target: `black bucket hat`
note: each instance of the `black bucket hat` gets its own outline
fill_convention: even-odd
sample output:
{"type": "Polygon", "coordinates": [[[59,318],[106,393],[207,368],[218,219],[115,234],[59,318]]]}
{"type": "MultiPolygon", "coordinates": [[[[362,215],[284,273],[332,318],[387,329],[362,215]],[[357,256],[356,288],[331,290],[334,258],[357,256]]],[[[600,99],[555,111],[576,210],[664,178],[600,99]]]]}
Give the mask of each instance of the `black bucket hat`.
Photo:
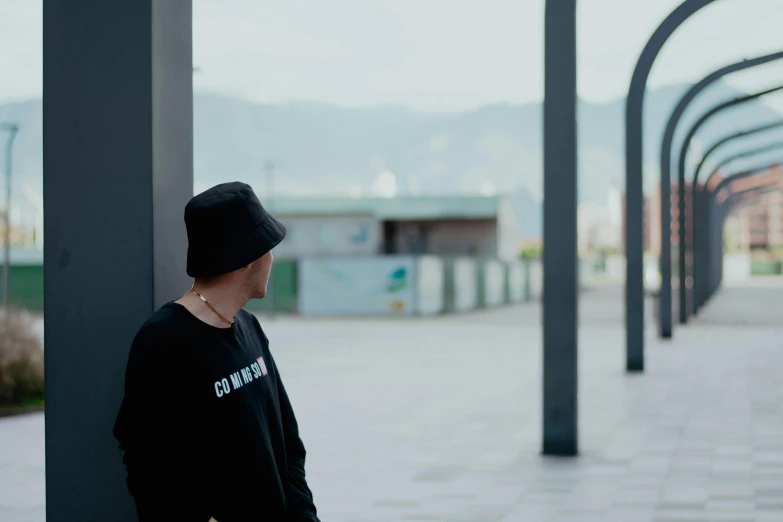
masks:
{"type": "Polygon", "coordinates": [[[217,185],[192,198],[186,206],[184,215],[188,239],[187,268],[188,275],[192,277],[212,277],[232,272],[246,266],[269,252],[283,240],[286,234],[286,230],[282,223],[266,211],[249,185],[239,182],[231,182],[217,185]]]}

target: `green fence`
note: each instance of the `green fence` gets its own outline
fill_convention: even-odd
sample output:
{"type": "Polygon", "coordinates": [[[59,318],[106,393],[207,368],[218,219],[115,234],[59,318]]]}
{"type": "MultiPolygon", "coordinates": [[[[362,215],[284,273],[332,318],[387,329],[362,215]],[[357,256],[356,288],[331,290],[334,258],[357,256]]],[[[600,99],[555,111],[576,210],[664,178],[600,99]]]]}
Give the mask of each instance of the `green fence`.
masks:
{"type": "Polygon", "coordinates": [[[751,275],[764,276],[777,275],[781,275],[781,261],[760,259],[751,259],[751,275]]]}
{"type": "Polygon", "coordinates": [[[292,314],[297,313],[298,309],[297,303],[298,287],[298,264],[296,260],[275,260],[273,267],[268,288],[269,293],[265,299],[253,299],[249,301],[246,307],[249,311],[261,313],[272,311],[273,304],[275,313],[288,313],[292,314]]]}
{"type": "MultiPolygon", "coordinates": [[[[247,310],[260,313],[270,313],[272,304],[276,313],[298,314],[298,295],[299,291],[298,264],[297,260],[276,260],[273,267],[270,283],[271,294],[264,299],[254,299],[247,303],[247,310]]],[[[43,266],[33,264],[11,266],[10,281],[11,288],[10,296],[13,305],[40,313],[43,309],[43,266]]],[[[444,262],[444,313],[454,313],[456,296],[454,259],[446,258],[444,262]]],[[[476,264],[477,276],[477,308],[486,307],[485,262],[479,260],[476,264]]],[[[757,260],[753,262],[752,269],[754,275],[781,274],[781,265],[779,261],[769,262],[757,260]]],[[[524,259],[524,301],[530,301],[532,297],[531,265],[530,260],[524,259]]],[[[504,270],[505,303],[509,301],[509,267],[505,263],[504,270]]]]}
{"type": "MultiPolygon", "coordinates": [[[[44,288],[43,265],[12,265],[9,276],[10,280],[10,299],[13,306],[36,312],[43,312],[44,300],[44,288]]],[[[279,260],[274,263],[270,284],[273,288],[273,299],[276,312],[287,313],[296,313],[297,309],[298,274],[296,260],[279,260]]],[[[271,301],[254,299],[248,303],[247,308],[252,311],[259,312],[269,311],[271,301]]]]}
{"type": "Polygon", "coordinates": [[[44,296],[43,283],[43,265],[11,265],[9,277],[10,281],[10,300],[13,307],[24,308],[35,312],[39,312],[43,311],[43,300],[44,296]]]}

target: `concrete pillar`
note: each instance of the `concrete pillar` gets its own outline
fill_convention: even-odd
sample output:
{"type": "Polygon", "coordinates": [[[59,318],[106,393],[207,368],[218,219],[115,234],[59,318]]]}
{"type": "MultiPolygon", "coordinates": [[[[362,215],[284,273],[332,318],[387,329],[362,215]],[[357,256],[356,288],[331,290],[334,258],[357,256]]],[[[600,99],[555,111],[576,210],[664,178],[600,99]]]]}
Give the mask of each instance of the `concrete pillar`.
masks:
{"type": "Polygon", "coordinates": [[[45,255],[46,423],[47,522],[100,521],[124,522],[137,519],[125,482],[125,472],[112,430],[123,392],[125,366],[130,343],[139,326],[159,305],[186,292],[189,282],[185,273],[186,236],[182,212],[193,192],[192,115],[192,49],[190,0],[79,0],[43,0],[43,86],[45,255]]]}

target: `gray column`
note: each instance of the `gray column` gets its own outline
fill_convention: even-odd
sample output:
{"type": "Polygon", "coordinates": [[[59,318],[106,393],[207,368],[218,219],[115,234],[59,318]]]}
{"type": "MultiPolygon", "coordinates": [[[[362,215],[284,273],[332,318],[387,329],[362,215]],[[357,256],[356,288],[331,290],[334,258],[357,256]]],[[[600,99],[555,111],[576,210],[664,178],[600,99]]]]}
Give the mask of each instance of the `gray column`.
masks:
{"type": "Polygon", "coordinates": [[[716,251],[717,273],[717,277],[715,287],[715,292],[719,289],[723,282],[723,276],[724,272],[723,268],[724,252],[724,234],[725,222],[731,211],[731,204],[729,200],[721,210],[718,226],[716,229],[716,251]]]}
{"type": "Polygon", "coordinates": [[[699,200],[699,195],[697,191],[691,193],[691,210],[692,214],[691,223],[692,231],[691,239],[692,261],[692,269],[693,285],[691,295],[691,313],[695,315],[698,308],[698,302],[700,295],[700,291],[698,287],[698,279],[700,276],[700,267],[698,266],[701,260],[699,251],[700,243],[698,236],[701,230],[699,200]]]}
{"type": "Polygon", "coordinates": [[[577,418],[578,259],[577,254],[577,211],[576,32],[576,0],[547,0],[545,16],[545,92],[544,115],[544,277],[543,338],[544,342],[543,371],[543,454],[573,456],[578,453],[577,418]]]}
{"type": "Polygon", "coordinates": [[[718,275],[718,269],[719,265],[722,261],[719,257],[718,245],[720,240],[720,217],[716,201],[714,195],[709,198],[710,204],[710,214],[712,237],[711,251],[710,284],[709,294],[712,298],[717,287],[718,275]]]}
{"type": "Polygon", "coordinates": [[[709,208],[709,195],[705,186],[704,188],[697,191],[695,195],[698,203],[698,214],[695,216],[698,221],[698,233],[694,236],[696,243],[696,251],[698,252],[699,260],[697,272],[695,276],[695,283],[698,289],[697,312],[704,306],[709,298],[709,273],[711,265],[710,246],[712,242],[711,219],[709,208]]]}
{"type": "Polygon", "coordinates": [[[123,392],[125,366],[130,343],[139,326],[159,305],[186,292],[189,282],[185,274],[186,238],[182,212],[193,191],[191,1],[187,0],[165,1],[43,0],[43,88],[45,245],[46,433],[47,522],[100,521],[124,522],[137,519],[125,482],[125,472],[112,430],[123,392]]]}
{"type": "Polygon", "coordinates": [[[716,258],[716,235],[715,231],[717,227],[717,219],[715,198],[715,194],[710,191],[706,191],[705,196],[707,207],[707,222],[709,225],[709,237],[708,264],[709,268],[706,281],[707,289],[707,300],[711,299],[713,295],[715,276],[716,258]]]}
{"type": "MultiPolygon", "coordinates": [[[[686,257],[688,252],[687,240],[686,221],[687,203],[684,182],[680,181],[678,188],[678,239],[679,249],[678,254],[679,288],[678,299],[679,297],[679,320],[680,324],[686,324],[689,316],[687,293],[687,281],[689,274],[686,257]]],[[[688,145],[683,145],[683,150],[687,149],[688,145]]],[[[685,160],[683,159],[683,165],[685,160]]]]}
{"type": "Polygon", "coordinates": [[[714,253],[713,257],[714,261],[714,277],[712,287],[712,293],[717,292],[721,284],[723,271],[722,267],[723,263],[722,249],[723,241],[723,227],[727,216],[728,202],[718,205],[713,199],[715,225],[714,226],[714,253]]]}
{"type": "Polygon", "coordinates": [[[710,264],[710,245],[712,241],[712,236],[708,203],[709,196],[706,187],[698,190],[693,194],[696,202],[696,213],[694,217],[694,255],[698,257],[695,261],[694,286],[697,290],[695,306],[695,311],[698,312],[706,303],[709,297],[709,291],[708,287],[710,264]]]}

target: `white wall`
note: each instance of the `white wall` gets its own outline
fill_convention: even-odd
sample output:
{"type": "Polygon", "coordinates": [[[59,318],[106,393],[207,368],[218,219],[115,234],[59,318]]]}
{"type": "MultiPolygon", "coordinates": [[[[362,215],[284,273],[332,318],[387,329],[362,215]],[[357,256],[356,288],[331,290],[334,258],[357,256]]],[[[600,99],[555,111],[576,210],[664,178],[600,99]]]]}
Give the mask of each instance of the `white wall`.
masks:
{"type": "Polygon", "coordinates": [[[728,285],[746,282],[751,279],[751,257],[749,253],[733,253],[724,255],[723,264],[723,282],[728,285]]]}
{"type": "Polygon", "coordinates": [[[476,308],[478,299],[477,290],[477,269],[476,262],[472,259],[463,258],[455,260],[454,264],[455,304],[456,311],[464,311],[471,310],[476,308]]]}
{"type": "Polygon", "coordinates": [[[498,204],[497,229],[497,251],[493,254],[503,261],[510,262],[518,258],[519,255],[517,214],[509,196],[504,196],[499,198],[498,204]]]}
{"type": "Polygon", "coordinates": [[[606,278],[613,281],[624,281],[626,276],[626,260],[624,256],[620,255],[613,255],[606,258],[606,278]]]}
{"type": "MultiPolygon", "coordinates": [[[[606,267],[604,277],[607,281],[616,282],[624,282],[626,278],[626,259],[624,255],[611,255],[606,258],[605,267],[606,267]]],[[[647,284],[653,274],[659,274],[659,259],[657,255],[645,255],[643,261],[643,275],[645,284],[647,284]]],[[[595,275],[594,268],[592,273],[588,276],[592,282],[595,275]]],[[[590,266],[594,267],[595,260],[590,260],[590,266]]],[[[654,284],[660,285],[657,275],[653,280],[658,281],[654,284]]]]}
{"type": "Polygon", "coordinates": [[[505,275],[504,266],[500,261],[491,260],[484,263],[484,279],[485,305],[488,307],[494,307],[504,304],[505,275]]]}
{"type": "Polygon", "coordinates": [[[279,219],[287,227],[287,237],[274,251],[275,257],[282,258],[332,256],[374,256],[380,253],[382,238],[381,224],[372,216],[287,216],[279,219]]]}
{"type": "Polygon", "coordinates": [[[416,295],[414,258],[409,256],[387,256],[368,258],[304,258],[299,263],[299,309],[301,314],[307,316],[413,314],[415,310],[416,295]]]}
{"type": "Polygon", "coordinates": [[[543,292],[543,264],[541,260],[531,260],[529,264],[530,270],[531,299],[536,300],[541,299],[543,292]]]}
{"type": "Polygon", "coordinates": [[[592,256],[586,256],[579,259],[579,284],[580,288],[588,288],[593,284],[595,273],[595,267],[596,259],[592,256]]]}
{"type": "Polygon", "coordinates": [[[525,295],[525,268],[523,262],[518,260],[510,263],[509,274],[510,296],[511,302],[519,302],[523,300],[525,295]]]}
{"type": "Polygon", "coordinates": [[[445,283],[444,270],[444,261],[440,258],[433,256],[423,256],[416,259],[416,312],[423,315],[440,314],[444,309],[444,287],[445,283]]]}

